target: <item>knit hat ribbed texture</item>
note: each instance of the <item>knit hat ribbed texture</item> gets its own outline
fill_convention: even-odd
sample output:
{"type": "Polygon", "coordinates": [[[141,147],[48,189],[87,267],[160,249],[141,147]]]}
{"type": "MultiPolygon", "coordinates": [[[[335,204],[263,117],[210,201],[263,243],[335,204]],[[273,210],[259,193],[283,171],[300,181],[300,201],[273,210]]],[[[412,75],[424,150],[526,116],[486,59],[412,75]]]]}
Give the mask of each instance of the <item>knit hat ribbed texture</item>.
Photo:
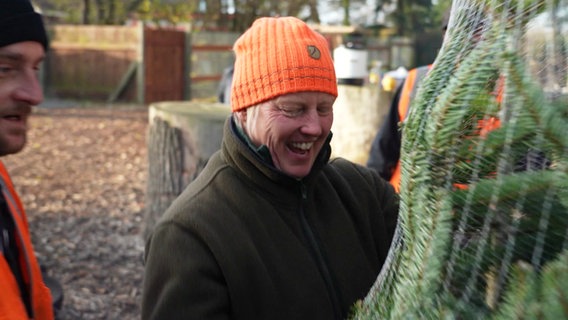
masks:
{"type": "Polygon", "coordinates": [[[238,111],[285,94],[306,91],[315,91],[327,93],[337,96],[337,83],[332,58],[327,40],[301,20],[293,17],[264,17],[256,20],[252,25],[234,44],[234,51],[236,55],[231,97],[231,106],[233,111],[238,111]]]}
{"type": "Polygon", "coordinates": [[[35,12],[29,0],[0,0],[0,47],[7,46],[18,42],[29,41],[35,41],[40,43],[46,51],[48,47],[48,39],[41,15],[35,12]]]}

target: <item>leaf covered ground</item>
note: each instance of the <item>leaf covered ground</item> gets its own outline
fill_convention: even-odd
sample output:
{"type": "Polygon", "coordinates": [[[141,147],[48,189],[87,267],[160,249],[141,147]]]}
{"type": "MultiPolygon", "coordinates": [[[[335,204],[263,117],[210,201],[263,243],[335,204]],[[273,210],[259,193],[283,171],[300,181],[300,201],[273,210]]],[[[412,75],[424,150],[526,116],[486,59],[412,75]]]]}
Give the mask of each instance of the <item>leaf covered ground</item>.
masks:
{"type": "Polygon", "coordinates": [[[135,106],[102,106],[96,107],[36,108],[31,118],[27,145],[23,152],[2,158],[8,169],[27,210],[34,246],[41,264],[47,268],[49,274],[59,280],[64,289],[64,307],[60,319],[139,319],[143,268],[143,241],[141,235],[147,172],[146,134],[148,119],[147,107],[135,106]]]}

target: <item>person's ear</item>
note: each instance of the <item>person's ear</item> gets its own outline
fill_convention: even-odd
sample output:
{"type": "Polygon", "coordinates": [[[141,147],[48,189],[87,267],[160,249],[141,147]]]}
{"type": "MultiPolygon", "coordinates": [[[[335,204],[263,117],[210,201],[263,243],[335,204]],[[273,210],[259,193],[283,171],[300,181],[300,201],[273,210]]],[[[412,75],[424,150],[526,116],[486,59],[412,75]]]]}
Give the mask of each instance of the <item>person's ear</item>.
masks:
{"type": "Polygon", "coordinates": [[[237,111],[236,114],[237,116],[240,121],[241,125],[243,128],[246,127],[247,115],[247,109],[242,109],[244,110],[237,111]]]}

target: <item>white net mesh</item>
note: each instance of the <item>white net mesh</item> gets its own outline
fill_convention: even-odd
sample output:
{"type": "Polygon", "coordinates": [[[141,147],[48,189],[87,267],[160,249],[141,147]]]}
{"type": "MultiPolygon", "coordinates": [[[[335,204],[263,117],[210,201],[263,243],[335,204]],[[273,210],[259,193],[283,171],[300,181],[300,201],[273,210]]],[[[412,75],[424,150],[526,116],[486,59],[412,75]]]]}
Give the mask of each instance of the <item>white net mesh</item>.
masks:
{"type": "Polygon", "coordinates": [[[356,305],[355,319],[477,319],[481,318],[510,319],[568,319],[568,0],[454,0],[446,38],[432,69],[422,84],[403,129],[400,227],[394,242],[389,259],[365,300],[356,305]]]}

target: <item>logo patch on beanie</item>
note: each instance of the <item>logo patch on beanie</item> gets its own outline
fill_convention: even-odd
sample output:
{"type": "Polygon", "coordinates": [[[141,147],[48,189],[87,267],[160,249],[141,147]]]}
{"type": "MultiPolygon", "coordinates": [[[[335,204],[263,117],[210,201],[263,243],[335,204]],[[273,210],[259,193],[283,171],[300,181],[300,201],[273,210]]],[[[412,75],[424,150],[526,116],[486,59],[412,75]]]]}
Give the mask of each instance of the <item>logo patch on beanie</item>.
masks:
{"type": "Polygon", "coordinates": [[[314,59],[319,60],[321,56],[321,52],[320,51],[316,46],[312,45],[308,45],[307,48],[308,53],[310,57],[314,59]]]}

